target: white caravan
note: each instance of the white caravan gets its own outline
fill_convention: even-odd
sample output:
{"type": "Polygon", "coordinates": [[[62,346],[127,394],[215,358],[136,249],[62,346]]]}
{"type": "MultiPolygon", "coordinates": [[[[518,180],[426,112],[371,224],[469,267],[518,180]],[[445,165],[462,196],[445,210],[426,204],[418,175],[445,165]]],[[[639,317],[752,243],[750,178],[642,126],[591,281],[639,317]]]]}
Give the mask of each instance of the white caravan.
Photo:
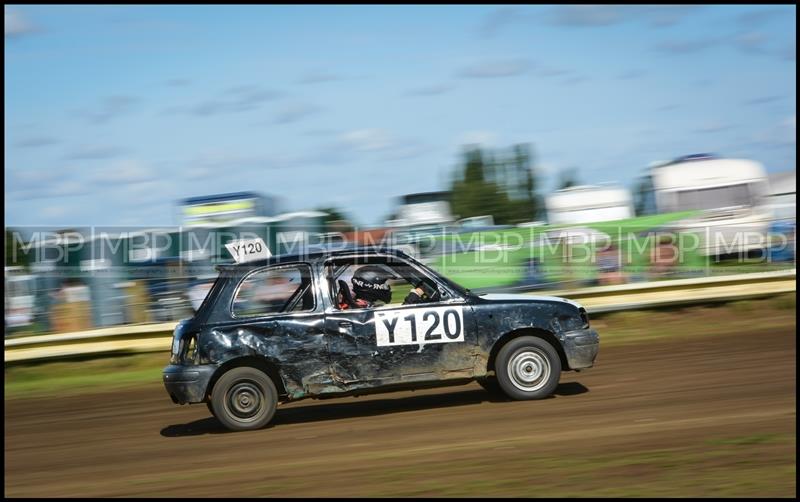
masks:
{"type": "Polygon", "coordinates": [[[769,188],[765,168],[759,163],[751,160],[720,158],[706,154],[682,157],[670,162],[657,164],[650,168],[649,176],[652,184],[651,199],[645,203],[660,213],[691,210],[701,210],[697,216],[680,221],[676,226],[678,230],[698,234],[701,253],[708,255],[720,255],[744,252],[765,247],[767,233],[772,213],[766,203],[769,188]]]}
{"type": "Polygon", "coordinates": [[[631,195],[627,189],[611,185],[601,186],[586,186],[575,186],[559,190],[548,195],[545,200],[549,223],[553,225],[568,224],[580,224],[628,219],[634,217],[634,212],[631,195]]]}

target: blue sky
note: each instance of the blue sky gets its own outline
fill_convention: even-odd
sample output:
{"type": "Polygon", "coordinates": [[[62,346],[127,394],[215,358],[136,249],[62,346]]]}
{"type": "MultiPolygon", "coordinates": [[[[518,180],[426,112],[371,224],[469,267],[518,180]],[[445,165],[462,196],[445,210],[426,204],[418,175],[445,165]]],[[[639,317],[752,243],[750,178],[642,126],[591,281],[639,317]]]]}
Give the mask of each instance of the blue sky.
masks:
{"type": "Polygon", "coordinates": [[[248,190],[282,196],[287,211],[337,205],[361,225],[381,224],[401,194],[446,189],[465,143],[503,149],[521,141],[532,145],[542,193],[552,190],[561,170],[574,167],[583,183],[616,182],[629,187],[650,162],[701,152],[756,159],[771,173],[796,169],[796,6],[232,6],[20,6],[5,7],[5,225],[177,225],[176,200],[183,197],[248,190]]]}

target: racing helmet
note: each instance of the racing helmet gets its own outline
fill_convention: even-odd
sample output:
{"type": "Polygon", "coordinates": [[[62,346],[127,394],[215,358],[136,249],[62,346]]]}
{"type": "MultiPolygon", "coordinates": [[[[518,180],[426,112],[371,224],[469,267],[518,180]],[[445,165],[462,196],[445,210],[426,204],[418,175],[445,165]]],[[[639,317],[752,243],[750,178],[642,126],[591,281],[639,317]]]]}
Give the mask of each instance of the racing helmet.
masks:
{"type": "Polygon", "coordinates": [[[359,268],[354,274],[351,280],[355,297],[366,300],[370,302],[381,301],[385,303],[390,303],[392,294],[390,285],[385,282],[392,276],[387,271],[380,267],[373,265],[367,265],[359,268]]]}

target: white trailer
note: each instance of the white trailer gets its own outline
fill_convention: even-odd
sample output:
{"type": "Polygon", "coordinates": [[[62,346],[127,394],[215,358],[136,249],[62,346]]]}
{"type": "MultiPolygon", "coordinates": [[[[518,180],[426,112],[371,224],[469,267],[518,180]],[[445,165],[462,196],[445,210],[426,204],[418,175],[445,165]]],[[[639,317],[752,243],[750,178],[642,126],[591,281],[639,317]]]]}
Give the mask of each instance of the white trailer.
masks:
{"type": "Polygon", "coordinates": [[[631,195],[627,189],[611,185],[607,186],[598,186],[582,185],[559,190],[547,196],[545,203],[546,205],[549,223],[554,225],[563,224],[580,224],[627,219],[633,217],[634,213],[631,195]]]}
{"type": "Polygon", "coordinates": [[[765,202],[769,189],[765,168],[761,164],[752,160],[721,158],[706,154],[682,157],[673,161],[652,166],[649,175],[652,186],[650,205],[659,213],[692,210],[701,211],[696,217],[680,221],[676,226],[678,230],[696,233],[700,239],[700,251],[706,255],[719,255],[736,253],[765,248],[767,232],[772,214],[765,202]]]}
{"type": "Polygon", "coordinates": [[[27,326],[33,322],[34,307],[35,299],[35,276],[30,274],[26,273],[22,267],[5,267],[4,273],[5,277],[4,283],[5,323],[5,328],[14,327],[27,326]]]}

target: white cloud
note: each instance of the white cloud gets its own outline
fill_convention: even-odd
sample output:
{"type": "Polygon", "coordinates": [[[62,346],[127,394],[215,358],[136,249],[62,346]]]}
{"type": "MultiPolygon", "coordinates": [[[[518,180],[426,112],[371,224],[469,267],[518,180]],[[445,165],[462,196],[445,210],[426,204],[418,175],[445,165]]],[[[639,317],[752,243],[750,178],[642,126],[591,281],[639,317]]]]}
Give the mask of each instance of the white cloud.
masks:
{"type": "Polygon", "coordinates": [[[138,97],[119,95],[106,97],[100,105],[92,109],[87,109],[77,112],[82,115],[93,124],[103,124],[109,121],[127,113],[133,109],[135,104],[140,101],[138,97]]]}
{"type": "Polygon", "coordinates": [[[82,182],[71,180],[63,180],[57,182],[47,189],[47,195],[54,197],[81,195],[89,193],[89,189],[82,182]]]}
{"type": "Polygon", "coordinates": [[[286,156],[244,153],[237,151],[228,151],[219,150],[200,153],[189,163],[192,171],[198,171],[197,176],[189,176],[196,178],[204,176],[209,172],[201,169],[212,169],[212,174],[230,176],[232,168],[241,173],[253,168],[260,169],[277,169],[296,165],[296,160],[286,156]]]}
{"type": "Polygon", "coordinates": [[[639,69],[634,69],[623,72],[617,78],[624,80],[638,79],[647,75],[647,71],[639,69]]]}
{"type": "Polygon", "coordinates": [[[789,149],[794,154],[796,147],[796,114],[766,128],[757,131],[748,138],[749,142],[743,141],[741,142],[751,147],[769,149],[789,149]]]}
{"type": "Polygon", "coordinates": [[[623,12],[624,7],[609,5],[569,5],[556,7],[553,12],[553,23],[565,26],[578,26],[582,27],[591,26],[603,26],[618,23],[624,19],[623,12]]]}
{"type": "Polygon", "coordinates": [[[342,76],[326,71],[312,71],[305,74],[304,76],[297,80],[297,83],[302,84],[311,84],[329,82],[333,81],[342,80],[342,76]]]}
{"type": "Polygon", "coordinates": [[[574,85],[582,83],[589,81],[589,78],[584,76],[579,75],[575,75],[565,79],[561,80],[561,83],[565,85],[574,85]]]}
{"type": "Polygon", "coordinates": [[[495,60],[485,61],[471,65],[460,70],[457,75],[463,78],[496,78],[516,76],[521,75],[529,71],[533,66],[531,62],[525,59],[507,59],[503,60],[495,60]]]}
{"type": "Polygon", "coordinates": [[[741,51],[749,53],[765,53],[766,51],[765,45],[767,42],[767,37],[763,33],[755,31],[746,32],[738,34],[734,39],[734,43],[741,51]]]}
{"type": "Polygon", "coordinates": [[[175,198],[172,196],[175,185],[171,182],[163,179],[156,179],[154,180],[149,180],[128,184],[120,188],[125,194],[124,199],[129,202],[134,206],[140,206],[142,202],[152,202],[169,203],[175,198]]]}
{"type": "Polygon", "coordinates": [[[543,67],[536,70],[536,75],[540,77],[554,77],[563,76],[572,72],[563,68],[549,67],[543,67]]]}
{"type": "Polygon", "coordinates": [[[198,116],[211,116],[221,114],[247,112],[255,110],[262,106],[265,102],[277,99],[283,96],[282,92],[264,88],[258,85],[241,85],[229,89],[219,94],[214,98],[189,106],[177,106],[169,108],[165,112],[180,113],[186,113],[198,116]]]}
{"type": "Polygon", "coordinates": [[[68,159],[81,160],[106,159],[116,157],[125,152],[124,148],[113,146],[91,145],[84,145],[64,157],[68,159]]]}
{"type": "Polygon", "coordinates": [[[72,196],[88,194],[90,190],[86,184],[74,179],[65,180],[62,171],[34,169],[14,170],[9,171],[7,190],[16,200],[24,200],[72,196]]]}
{"type": "Polygon", "coordinates": [[[461,134],[457,142],[462,145],[467,144],[474,144],[491,146],[495,144],[497,140],[497,136],[494,132],[482,130],[476,131],[469,131],[461,134]]]}
{"type": "Polygon", "coordinates": [[[45,206],[40,209],[39,213],[41,217],[46,219],[53,218],[58,218],[70,213],[73,210],[63,205],[51,205],[49,206],[45,206]]]}
{"type": "Polygon", "coordinates": [[[15,169],[9,171],[9,183],[6,190],[10,191],[23,190],[33,188],[40,184],[56,179],[56,173],[47,170],[37,169],[15,169]]]}
{"type": "Polygon", "coordinates": [[[678,39],[662,41],[655,46],[655,50],[663,53],[678,54],[693,54],[707,49],[720,43],[723,39],[710,37],[711,38],[691,39],[678,39]]]}
{"type": "Polygon", "coordinates": [[[347,132],[339,137],[344,144],[357,151],[375,151],[387,149],[393,144],[389,134],[385,131],[380,129],[360,129],[347,132]]]}
{"type": "Polygon", "coordinates": [[[308,103],[293,103],[287,105],[280,109],[273,123],[282,124],[292,123],[307,117],[318,113],[322,111],[322,107],[308,103]]]}
{"type": "Polygon", "coordinates": [[[785,60],[792,61],[796,61],[796,44],[797,43],[793,42],[787,46],[783,53],[783,57],[785,60]]]}
{"type": "Polygon", "coordinates": [[[96,170],[92,178],[97,184],[119,184],[136,183],[154,180],[157,176],[156,171],[136,160],[130,159],[124,159],[108,164],[108,167],[96,170]]]}
{"type": "Polygon", "coordinates": [[[448,84],[441,84],[437,85],[433,85],[411,89],[404,94],[407,96],[429,96],[440,95],[453,90],[455,86],[448,84]]]}
{"type": "Polygon", "coordinates": [[[695,128],[695,132],[700,133],[715,133],[729,130],[733,128],[733,124],[725,123],[718,121],[713,121],[700,125],[699,127],[695,128]]]}
{"type": "Polygon", "coordinates": [[[491,37],[495,35],[504,27],[526,19],[526,16],[518,8],[504,7],[496,10],[485,16],[478,29],[479,33],[484,37],[491,37]]]}
{"type": "Polygon", "coordinates": [[[338,135],[336,141],[321,148],[316,152],[305,158],[305,163],[329,162],[343,162],[351,160],[353,155],[362,154],[374,155],[374,159],[389,161],[414,158],[429,152],[432,148],[425,143],[416,139],[397,137],[383,129],[375,128],[365,128],[345,132],[338,135]]]}
{"type": "Polygon", "coordinates": [[[4,7],[4,14],[5,36],[6,38],[13,37],[17,37],[34,31],[33,27],[18,10],[12,9],[8,7],[4,7]]]}
{"type": "Polygon", "coordinates": [[[551,23],[563,26],[578,27],[595,27],[608,26],[625,22],[645,22],[654,27],[665,27],[677,24],[697,10],[699,6],[681,5],[565,5],[553,8],[550,14],[551,23]]]}
{"type": "Polygon", "coordinates": [[[35,136],[33,137],[28,137],[20,140],[15,143],[15,146],[21,148],[36,148],[53,145],[60,141],[52,137],[44,136],[35,136]]]}
{"type": "Polygon", "coordinates": [[[188,170],[188,174],[185,176],[189,180],[200,180],[212,177],[217,171],[209,167],[205,166],[200,166],[198,167],[193,167],[188,170]]]}

